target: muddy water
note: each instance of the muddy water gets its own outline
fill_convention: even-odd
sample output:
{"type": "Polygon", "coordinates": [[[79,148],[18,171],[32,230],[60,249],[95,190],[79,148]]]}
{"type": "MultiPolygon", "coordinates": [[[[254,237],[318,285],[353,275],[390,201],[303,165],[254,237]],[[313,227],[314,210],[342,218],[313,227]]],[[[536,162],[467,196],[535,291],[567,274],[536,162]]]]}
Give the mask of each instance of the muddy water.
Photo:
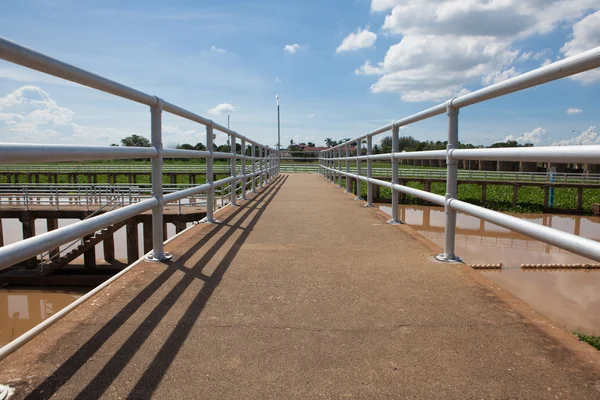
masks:
{"type": "MultiPolygon", "coordinates": [[[[4,242],[5,245],[22,240],[22,226],[18,219],[3,218],[2,221],[3,226],[4,242]]],[[[123,227],[114,233],[115,257],[122,260],[127,260],[126,245],[126,228],[123,227]]],[[[35,223],[37,235],[47,232],[46,219],[36,219],[35,223]]],[[[144,254],[143,249],[143,224],[138,224],[139,250],[139,254],[144,254]]],[[[59,227],[66,226],[81,221],[77,219],[59,219],[58,222],[59,227]]],[[[103,255],[103,246],[100,242],[96,247],[96,259],[102,259],[103,255]]],[[[175,235],[175,225],[167,223],[167,237],[171,237],[175,235]]],[[[63,245],[60,249],[65,249],[68,245],[63,245]]],[[[191,222],[186,225],[191,227],[191,222]]],[[[73,246],[78,246],[78,243],[73,246]]]]}
{"type": "Polygon", "coordinates": [[[27,289],[0,289],[0,347],[19,336],[62,309],[85,293],[83,291],[75,290],[71,288],[64,290],[53,288],[49,290],[27,289]]]}
{"type": "MultiPolygon", "coordinates": [[[[600,335],[600,270],[527,271],[519,268],[522,263],[594,263],[596,262],[566,251],[509,231],[501,227],[464,214],[457,214],[456,254],[467,263],[502,263],[505,268],[499,271],[482,271],[481,273],[530,304],[539,311],[566,328],[600,335]]],[[[423,236],[443,248],[445,216],[443,209],[438,207],[412,206],[399,205],[399,218],[417,231],[423,236]]],[[[518,217],[563,231],[600,241],[600,217],[559,215],[521,214],[512,214],[518,217]]],[[[379,206],[384,211],[391,214],[391,208],[387,206],[379,206]]]]}
{"type": "MultiPolygon", "coordinates": [[[[90,290],[90,287],[71,287],[64,289],[53,287],[43,289],[21,288],[0,288],[0,346],[4,345],[32,328],[47,318],[59,311],[90,290]]],[[[22,240],[22,230],[20,222],[16,219],[3,219],[3,229],[5,245],[22,240]]],[[[115,233],[115,258],[126,260],[126,237],[125,226],[115,233]]],[[[46,223],[44,219],[36,220],[36,235],[46,232],[46,223]]],[[[80,220],[74,219],[59,219],[59,227],[67,226],[80,220]]],[[[175,235],[175,226],[167,223],[167,234],[169,238],[175,235]]],[[[96,246],[96,254],[99,260],[102,256],[102,243],[96,246]]],[[[140,240],[142,236],[142,224],[138,226],[140,240]]],[[[143,244],[140,243],[140,254],[143,254],[143,244]]]]}

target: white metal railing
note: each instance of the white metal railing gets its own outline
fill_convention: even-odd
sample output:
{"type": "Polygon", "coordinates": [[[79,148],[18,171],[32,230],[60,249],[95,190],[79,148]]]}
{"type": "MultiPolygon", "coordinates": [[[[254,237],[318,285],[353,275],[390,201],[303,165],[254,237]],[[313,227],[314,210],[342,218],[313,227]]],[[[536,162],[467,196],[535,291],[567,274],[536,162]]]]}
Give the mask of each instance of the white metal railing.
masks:
{"type": "MultiPolygon", "coordinates": [[[[7,164],[19,163],[79,161],[140,158],[151,159],[151,197],[96,217],[0,248],[0,269],[4,268],[53,248],[89,234],[148,210],[152,210],[153,220],[153,260],[166,260],[170,256],[163,251],[163,234],[162,211],[165,204],[203,193],[207,199],[206,221],[213,222],[215,188],[232,184],[234,188],[252,181],[251,190],[268,182],[278,173],[278,152],[210,120],[158,98],[49,57],[0,37],[0,59],[17,64],[149,106],[151,114],[151,147],[144,148],[132,147],[25,144],[0,143],[0,159],[7,164]],[[206,141],[208,149],[213,149],[214,129],[229,135],[232,151],[228,153],[213,151],[202,151],[166,149],[162,146],[162,111],[167,112],[206,126],[206,141]],[[207,176],[206,183],[164,194],[162,180],[163,158],[185,158],[204,159],[207,176]],[[230,159],[231,176],[213,182],[213,159],[230,159]],[[236,153],[236,140],[241,140],[241,149],[250,146],[252,156],[236,153]],[[236,167],[239,160],[241,164],[239,171],[236,167]]],[[[231,190],[230,203],[235,205],[239,190],[231,190]]],[[[241,197],[246,198],[246,191],[241,191],[241,197]]]]}
{"type": "MultiPolygon", "coordinates": [[[[498,212],[457,200],[458,160],[521,161],[559,163],[600,163],[600,146],[596,145],[561,147],[537,147],[470,149],[458,149],[458,115],[461,108],[599,67],[600,63],[600,46],[590,50],[504,81],[452,99],[423,111],[398,120],[324,151],[320,155],[320,172],[327,178],[341,186],[342,175],[346,177],[346,192],[350,191],[350,180],[355,179],[359,188],[361,182],[367,182],[367,206],[373,206],[373,185],[390,188],[392,192],[392,223],[399,223],[398,212],[398,193],[408,194],[445,207],[446,218],[444,238],[444,253],[437,256],[440,261],[459,262],[460,258],[455,255],[456,213],[462,212],[596,261],[600,261],[600,242],[563,232],[498,212]],[[411,152],[399,152],[399,128],[404,126],[439,115],[445,113],[448,117],[448,142],[446,150],[411,152]],[[399,184],[399,160],[423,159],[446,160],[446,196],[441,196],[399,184]],[[375,135],[392,131],[392,153],[372,155],[372,142],[375,135]],[[385,160],[391,163],[391,182],[373,178],[373,160],[385,160]],[[361,163],[367,161],[367,175],[363,176],[361,163]],[[350,162],[356,162],[356,174],[350,171],[350,162]],[[363,140],[366,140],[367,155],[362,155],[363,140]],[[351,148],[356,148],[356,155],[351,157],[351,148]],[[341,167],[344,160],[345,168],[341,167]]],[[[362,194],[357,189],[358,199],[362,194]]]]}
{"type": "MultiPolygon", "coordinates": [[[[20,184],[16,185],[0,184],[0,207],[22,207],[28,211],[34,209],[46,209],[50,207],[57,210],[73,210],[76,206],[88,211],[96,209],[118,197],[117,207],[122,207],[152,198],[152,189],[150,184],[138,184],[134,185],[122,184],[109,185],[67,184],[20,184]]],[[[180,214],[182,207],[189,207],[206,206],[207,197],[206,193],[198,193],[168,204],[171,205],[178,205],[180,214]]],[[[214,205],[219,198],[221,205],[228,204],[229,200],[224,199],[230,197],[229,186],[222,186],[215,186],[214,205]]],[[[192,188],[197,186],[190,184],[163,184],[163,193],[172,193],[184,189],[192,188]]]]}
{"type": "MultiPolygon", "coordinates": [[[[215,199],[215,189],[219,187],[229,188],[230,195],[229,204],[235,205],[239,195],[245,200],[249,181],[252,192],[270,182],[279,172],[279,152],[205,118],[161,99],[52,58],[0,37],[0,55],[1,59],[148,106],[151,114],[151,147],[135,147],[25,144],[0,143],[0,160],[6,164],[42,162],[51,163],[70,161],[110,160],[119,159],[151,159],[151,197],[97,216],[42,234],[0,248],[0,270],[58,247],[152,209],[153,250],[149,255],[148,260],[163,261],[170,259],[163,246],[163,207],[167,204],[202,193],[206,193],[206,222],[214,223],[215,199]],[[164,149],[162,143],[162,111],[170,113],[205,126],[207,151],[164,149]],[[163,189],[163,158],[206,159],[206,183],[167,193],[163,189]],[[230,159],[231,177],[213,181],[214,159],[230,159]],[[213,151],[214,129],[229,135],[232,152],[228,153],[213,151]],[[249,146],[254,157],[236,153],[236,141],[240,139],[242,152],[249,146]],[[236,168],[238,161],[242,162],[240,170],[236,168]]],[[[24,335],[0,349],[1,360],[43,330],[34,328],[31,334],[24,335]]]]}
{"type": "MultiPolygon", "coordinates": [[[[0,174],[9,174],[13,175],[26,174],[69,174],[82,176],[88,174],[149,174],[151,171],[151,164],[39,164],[0,164],[0,174]]],[[[163,173],[196,174],[206,174],[206,164],[188,164],[180,165],[163,164],[163,173]]],[[[314,159],[315,163],[309,163],[281,164],[281,171],[286,172],[303,172],[305,171],[318,172],[318,159],[314,159]]],[[[231,169],[231,165],[215,164],[213,167],[213,174],[229,174],[231,169]]],[[[236,173],[241,173],[242,164],[238,164],[236,168],[236,173]]],[[[286,161],[282,157],[280,161],[286,161]]]]}

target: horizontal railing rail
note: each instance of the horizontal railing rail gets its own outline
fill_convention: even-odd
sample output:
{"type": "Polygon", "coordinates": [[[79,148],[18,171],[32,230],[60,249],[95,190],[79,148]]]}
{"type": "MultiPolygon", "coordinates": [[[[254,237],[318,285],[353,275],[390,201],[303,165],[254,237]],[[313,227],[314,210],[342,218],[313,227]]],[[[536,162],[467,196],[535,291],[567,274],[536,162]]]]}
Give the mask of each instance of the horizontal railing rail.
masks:
{"type": "MultiPolygon", "coordinates": [[[[67,174],[83,176],[87,174],[96,174],[100,175],[105,174],[151,174],[151,164],[142,165],[130,164],[58,164],[8,164],[0,165],[0,174],[22,175],[67,174]]],[[[206,164],[181,164],[177,165],[163,164],[163,174],[175,173],[184,174],[196,174],[205,175],[207,169],[206,164]]],[[[281,168],[285,168],[288,172],[293,172],[307,170],[313,170],[318,171],[318,159],[314,159],[315,163],[305,163],[281,164],[281,168]]],[[[213,173],[221,175],[230,173],[231,169],[231,165],[213,164],[213,173]]],[[[239,164],[236,167],[236,172],[240,173],[243,165],[239,164]]],[[[282,157],[281,162],[286,161],[282,157]]]]}
{"type": "MultiPolygon", "coordinates": [[[[458,172],[458,160],[518,161],[556,163],[579,163],[600,164],[600,146],[592,145],[561,147],[534,147],[475,149],[458,149],[458,115],[461,108],[596,68],[600,67],[600,46],[585,52],[456,98],[396,121],[320,152],[320,173],[341,187],[343,175],[347,192],[351,191],[351,179],[356,181],[359,188],[362,182],[367,182],[367,206],[373,206],[373,185],[389,188],[392,193],[392,223],[399,223],[398,212],[399,193],[410,195],[445,207],[446,217],[444,239],[444,253],[437,256],[440,261],[459,262],[460,258],[455,255],[456,213],[462,212],[596,261],[600,261],[600,242],[564,232],[458,200],[457,187],[459,178],[464,179],[466,172],[458,172]],[[448,142],[446,150],[411,152],[399,152],[399,128],[444,113],[448,115],[448,142]],[[436,176],[446,180],[446,195],[442,196],[399,184],[400,175],[416,176],[420,173],[399,168],[400,160],[430,159],[446,161],[446,171],[436,176]],[[389,131],[392,133],[392,153],[373,154],[373,137],[389,131]],[[388,161],[391,165],[390,172],[391,182],[375,178],[373,162],[379,160],[388,161]],[[362,170],[362,164],[365,160],[367,164],[366,176],[362,170]],[[366,155],[363,155],[363,141],[366,141],[366,155]],[[351,162],[357,165],[351,168],[351,162]]],[[[580,174],[576,178],[568,174],[557,174],[551,167],[549,172],[543,174],[531,173],[527,175],[488,171],[483,172],[484,179],[491,178],[500,179],[513,176],[518,183],[520,176],[528,176],[530,180],[540,182],[597,183],[597,174],[580,174]]],[[[467,175],[471,180],[482,176],[482,171],[469,171],[467,175]]],[[[429,176],[434,176],[438,172],[424,172],[429,176]]],[[[357,196],[361,198],[361,190],[357,189],[357,196]]]]}
{"type": "MultiPolygon", "coordinates": [[[[278,174],[279,152],[273,149],[199,115],[156,97],[47,56],[6,39],[0,37],[0,59],[48,74],[150,107],[150,147],[87,146],[81,145],[0,143],[0,159],[4,164],[129,159],[151,159],[151,196],[147,198],[76,223],[11,244],[0,248],[0,269],[6,268],[83,237],[147,211],[152,211],[152,250],[148,260],[165,261],[171,257],[163,251],[163,208],[166,204],[176,202],[188,197],[206,194],[206,222],[214,222],[216,188],[229,186],[230,197],[229,204],[236,205],[239,196],[245,200],[248,191],[238,189],[245,188],[250,180],[252,193],[270,181],[278,174]],[[213,149],[214,130],[219,131],[229,135],[231,152],[183,150],[163,148],[162,139],[162,115],[163,111],[205,126],[206,132],[205,140],[208,149],[213,149]],[[165,191],[163,183],[163,158],[206,159],[206,183],[173,191],[165,191]],[[214,159],[229,159],[230,163],[227,178],[214,180],[214,159]],[[243,154],[248,145],[254,157],[243,154]],[[237,151],[237,143],[241,144],[242,151],[237,151]]],[[[9,344],[0,349],[0,360],[23,343],[17,345],[9,344]]]]}

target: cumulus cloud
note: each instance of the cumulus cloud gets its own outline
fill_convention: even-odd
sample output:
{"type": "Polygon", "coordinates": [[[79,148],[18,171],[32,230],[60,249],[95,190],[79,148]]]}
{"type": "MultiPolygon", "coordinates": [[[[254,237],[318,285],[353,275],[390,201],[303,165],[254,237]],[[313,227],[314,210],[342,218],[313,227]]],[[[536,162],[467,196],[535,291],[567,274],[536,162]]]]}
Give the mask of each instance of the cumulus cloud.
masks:
{"type": "Polygon", "coordinates": [[[226,103],[222,103],[206,111],[211,115],[219,115],[228,114],[234,112],[235,108],[232,104],[226,103]]]}
{"type": "Polygon", "coordinates": [[[486,86],[501,82],[510,78],[516,76],[520,74],[515,68],[516,67],[512,67],[503,71],[494,71],[482,77],[482,85],[486,86]]]}
{"type": "Polygon", "coordinates": [[[86,126],[74,122],[75,113],[71,110],[58,104],[47,92],[36,86],[26,85],[0,98],[0,131],[3,135],[3,141],[14,142],[42,143],[73,142],[86,143],[118,139],[133,134],[140,133],[100,126],[86,126]]]}
{"type": "Polygon", "coordinates": [[[343,39],[342,43],[336,49],[336,53],[347,51],[353,51],[364,48],[371,48],[377,39],[377,35],[369,30],[369,27],[367,27],[363,29],[359,28],[355,31],[351,33],[343,39]]]}
{"type": "MultiPolygon", "coordinates": [[[[561,50],[565,56],[570,57],[595,47],[600,46],[600,10],[587,16],[573,25],[572,30],[571,40],[565,43],[561,50]]],[[[572,79],[578,80],[584,83],[591,83],[600,80],[600,71],[597,69],[573,76],[572,79]]]]}
{"type": "Polygon", "coordinates": [[[284,46],[284,51],[289,53],[292,54],[296,53],[298,49],[300,49],[301,46],[299,44],[295,43],[293,44],[289,44],[284,46]]]}
{"type": "Polygon", "coordinates": [[[505,137],[504,141],[514,140],[519,143],[524,144],[529,143],[537,145],[543,141],[548,138],[546,129],[538,127],[529,132],[525,132],[519,136],[510,135],[505,137]]]}
{"type": "MultiPolygon", "coordinates": [[[[567,2],[558,0],[452,0],[448,1],[432,0],[372,0],[371,12],[387,11],[382,30],[388,37],[399,36],[400,40],[389,48],[382,61],[373,64],[368,62],[355,70],[356,74],[377,76],[377,80],[371,87],[372,93],[389,92],[399,93],[404,101],[443,100],[459,94],[473,85],[489,85],[520,74],[514,64],[525,61],[547,58],[552,51],[546,49],[539,51],[523,51],[514,44],[530,36],[549,33],[561,24],[574,22],[583,17],[591,8],[598,7],[598,0],[571,0],[567,2]]],[[[573,39],[576,43],[565,47],[579,47],[578,42],[583,41],[589,43],[593,37],[600,38],[596,31],[600,25],[591,21],[574,30],[573,39]]],[[[589,16],[578,23],[583,23],[589,16]]]]}
{"type": "Polygon", "coordinates": [[[227,51],[223,49],[215,46],[216,45],[212,45],[210,49],[211,52],[220,53],[224,53],[227,51]]]}
{"type": "Polygon", "coordinates": [[[583,145],[600,145],[600,135],[596,132],[596,128],[594,126],[590,126],[588,129],[582,132],[578,135],[569,139],[564,140],[553,143],[553,146],[583,145]]]}
{"type": "Polygon", "coordinates": [[[372,0],[371,5],[371,11],[374,12],[379,12],[386,11],[393,8],[395,5],[403,3],[404,0],[372,0]]]}
{"type": "Polygon", "coordinates": [[[571,115],[583,113],[583,110],[578,108],[569,108],[566,110],[566,114],[569,115],[571,115]]]}

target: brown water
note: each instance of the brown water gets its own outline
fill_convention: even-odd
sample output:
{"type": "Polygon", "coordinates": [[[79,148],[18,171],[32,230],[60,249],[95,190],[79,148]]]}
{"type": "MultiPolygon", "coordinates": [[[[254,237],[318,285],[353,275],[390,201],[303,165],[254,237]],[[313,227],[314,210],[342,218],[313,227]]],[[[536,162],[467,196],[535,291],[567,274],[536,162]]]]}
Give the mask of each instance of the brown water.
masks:
{"type": "MultiPolygon", "coordinates": [[[[594,263],[596,262],[546,244],[468,215],[458,214],[457,218],[456,253],[467,263],[473,264],[486,263],[502,263],[505,267],[499,271],[479,271],[484,275],[514,294],[526,301],[536,309],[566,328],[600,335],[600,274],[600,270],[560,270],[556,271],[520,270],[521,263],[551,264],[560,263],[594,263]]],[[[399,205],[399,218],[412,227],[429,240],[443,248],[445,216],[443,207],[409,206],[399,205]]],[[[513,214],[514,216],[570,233],[600,241],[600,217],[563,215],[513,214]]],[[[391,209],[388,204],[379,208],[391,215],[391,209]]]]}
{"type": "MultiPolygon", "coordinates": [[[[8,218],[2,218],[4,240],[4,244],[7,245],[22,240],[22,225],[18,219],[8,218]]],[[[127,251],[126,228],[123,227],[116,231],[114,235],[115,257],[119,259],[127,260],[127,251]]],[[[46,219],[35,219],[36,234],[38,235],[47,232],[46,219]]],[[[143,249],[143,224],[138,224],[138,238],[139,254],[144,254],[143,249]]],[[[80,221],[79,219],[59,219],[58,222],[59,227],[67,226],[80,221]]],[[[175,227],[172,223],[167,223],[167,237],[169,238],[175,235],[175,227]]],[[[103,253],[102,242],[96,245],[96,259],[102,259],[103,253]]],[[[59,247],[64,250],[68,245],[64,245],[59,247]]],[[[188,222],[187,227],[193,225],[188,222]]]]}
{"type": "Polygon", "coordinates": [[[19,336],[62,309],[81,296],[86,292],[69,288],[65,290],[54,288],[48,290],[38,289],[8,289],[4,288],[0,290],[0,347],[19,336]]]}
{"type": "MultiPolygon", "coordinates": [[[[91,287],[71,287],[64,289],[53,287],[40,289],[34,288],[0,288],[0,346],[4,345],[27,331],[55,313],[59,311],[87,292],[91,287]]],[[[21,223],[16,219],[3,219],[4,244],[9,244],[22,240],[22,232],[21,223]]],[[[126,259],[126,231],[124,227],[115,232],[115,255],[117,259],[126,259]]],[[[36,222],[36,234],[46,233],[46,221],[39,218],[36,222]]],[[[59,227],[67,226],[80,220],[74,219],[59,219],[59,227]]],[[[167,237],[175,236],[175,228],[173,224],[167,224],[167,237]]],[[[102,258],[102,243],[96,246],[96,258],[102,258]]],[[[142,224],[138,225],[139,239],[143,238],[142,231],[142,224]]],[[[140,240],[140,254],[143,254],[143,245],[140,240]]]]}

